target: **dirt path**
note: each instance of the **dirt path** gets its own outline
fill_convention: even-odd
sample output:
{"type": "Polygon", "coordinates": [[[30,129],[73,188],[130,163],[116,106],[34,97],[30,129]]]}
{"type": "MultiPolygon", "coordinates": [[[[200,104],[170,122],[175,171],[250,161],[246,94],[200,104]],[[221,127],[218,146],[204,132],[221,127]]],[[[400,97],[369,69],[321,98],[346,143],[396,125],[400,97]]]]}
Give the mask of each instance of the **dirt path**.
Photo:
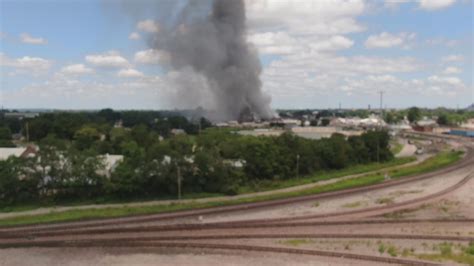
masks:
{"type": "Polygon", "coordinates": [[[401,139],[400,142],[403,146],[402,150],[397,154],[395,156],[399,158],[400,157],[406,157],[415,155],[417,148],[415,145],[411,144],[410,145],[406,139],[401,139]]]}

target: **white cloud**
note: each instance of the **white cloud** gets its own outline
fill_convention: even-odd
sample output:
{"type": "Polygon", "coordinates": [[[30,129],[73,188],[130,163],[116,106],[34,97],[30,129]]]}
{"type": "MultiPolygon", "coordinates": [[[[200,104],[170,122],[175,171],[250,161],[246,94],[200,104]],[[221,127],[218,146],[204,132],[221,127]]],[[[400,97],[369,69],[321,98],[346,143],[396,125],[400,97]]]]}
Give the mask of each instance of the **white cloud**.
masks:
{"type": "Polygon", "coordinates": [[[353,46],[354,42],[346,37],[340,35],[336,35],[324,40],[323,40],[319,42],[316,41],[311,43],[310,46],[313,50],[314,51],[327,51],[336,50],[347,49],[353,46]]]}
{"type": "Polygon", "coordinates": [[[378,35],[370,35],[366,41],[365,42],[365,47],[370,48],[388,48],[398,46],[402,46],[400,45],[406,44],[406,42],[414,39],[416,34],[412,33],[407,33],[403,32],[398,34],[392,34],[387,32],[383,32],[378,35]]]}
{"type": "Polygon", "coordinates": [[[153,49],[149,49],[147,50],[139,51],[135,53],[134,57],[134,61],[141,64],[156,64],[165,63],[169,60],[169,56],[166,52],[153,49]]]}
{"type": "Polygon", "coordinates": [[[91,68],[86,67],[84,64],[72,64],[74,65],[70,65],[63,67],[60,71],[60,73],[64,74],[73,75],[79,75],[90,74],[94,73],[94,70],[91,68]]]}
{"type": "Polygon", "coordinates": [[[100,67],[127,67],[130,65],[128,61],[128,60],[123,57],[117,52],[113,51],[112,51],[107,52],[102,54],[98,54],[88,55],[85,58],[86,61],[91,64],[100,67]]]}
{"type": "Polygon", "coordinates": [[[443,84],[447,84],[454,87],[464,87],[464,83],[458,77],[454,77],[450,76],[440,77],[436,75],[435,75],[428,77],[428,81],[434,84],[439,84],[437,85],[443,84]]]}
{"type": "Polygon", "coordinates": [[[129,78],[139,78],[144,77],[144,74],[141,72],[137,70],[129,68],[130,69],[124,69],[120,70],[117,74],[118,77],[129,78]]]}
{"type": "Polygon", "coordinates": [[[246,0],[246,9],[250,27],[259,32],[264,31],[287,30],[292,34],[328,34],[332,35],[337,34],[343,34],[362,31],[364,27],[355,21],[355,17],[362,14],[367,8],[363,0],[344,1],[336,0],[303,1],[299,0],[276,1],[268,0],[262,0],[258,1],[250,0],[246,0]]]}
{"type": "Polygon", "coordinates": [[[264,33],[258,33],[252,34],[248,37],[248,41],[254,44],[258,48],[260,53],[265,54],[270,54],[287,55],[304,52],[325,52],[346,49],[352,47],[354,42],[346,37],[341,35],[327,36],[308,36],[300,37],[302,36],[294,37],[289,35],[285,32],[266,32],[264,33]]]}
{"type": "Polygon", "coordinates": [[[464,60],[464,57],[460,55],[450,55],[442,57],[442,61],[445,62],[460,62],[464,60]]]}
{"type": "Polygon", "coordinates": [[[11,67],[16,68],[22,70],[27,70],[35,72],[41,72],[49,70],[52,64],[52,62],[46,59],[40,58],[41,57],[36,57],[24,56],[20,58],[11,58],[7,56],[3,53],[0,53],[0,66],[11,67]]]}
{"type": "Polygon", "coordinates": [[[460,44],[460,40],[449,39],[445,38],[434,38],[432,39],[427,39],[426,42],[428,45],[432,45],[434,46],[438,45],[450,47],[454,47],[460,44]]]}
{"type": "Polygon", "coordinates": [[[32,44],[37,45],[42,45],[47,44],[47,40],[43,38],[39,37],[33,37],[27,33],[23,33],[21,34],[20,35],[20,39],[22,43],[32,44]]]}
{"type": "Polygon", "coordinates": [[[420,0],[420,8],[431,11],[433,10],[437,10],[442,9],[448,7],[452,5],[457,1],[455,0],[420,0]]]}
{"type": "Polygon", "coordinates": [[[443,72],[445,74],[457,74],[462,72],[461,69],[457,68],[458,67],[449,66],[448,68],[447,66],[443,72]]]}
{"type": "Polygon", "coordinates": [[[132,32],[129,36],[128,38],[131,40],[137,40],[141,38],[140,34],[136,32],[132,32]]]}
{"type": "Polygon", "coordinates": [[[23,107],[29,108],[33,107],[74,109],[91,108],[95,109],[109,107],[115,108],[138,109],[155,109],[164,106],[160,99],[164,98],[158,94],[167,87],[159,77],[154,77],[144,78],[137,80],[122,80],[116,83],[112,82],[107,82],[71,79],[69,76],[59,75],[54,75],[53,77],[40,83],[35,83],[19,89],[12,90],[8,90],[2,95],[9,101],[4,104],[10,107],[22,108],[23,107]]]}
{"type": "Polygon", "coordinates": [[[155,33],[159,32],[160,28],[159,24],[154,21],[150,19],[146,20],[140,21],[137,23],[137,29],[141,31],[151,33],[155,33]]]}

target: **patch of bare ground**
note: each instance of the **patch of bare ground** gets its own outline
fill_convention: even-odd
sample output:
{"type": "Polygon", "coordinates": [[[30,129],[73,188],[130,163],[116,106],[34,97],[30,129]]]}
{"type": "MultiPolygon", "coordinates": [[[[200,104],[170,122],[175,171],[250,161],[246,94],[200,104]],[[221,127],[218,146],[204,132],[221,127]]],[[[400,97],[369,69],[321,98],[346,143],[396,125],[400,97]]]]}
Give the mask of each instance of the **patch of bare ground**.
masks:
{"type": "Polygon", "coordinates": [[[385,214],[383,216],[384,218],[393,219],[429,219],[444,218],[448,219],[465,218],[474,218],[474,178],[471,178],[465,185],[453,192],[434,202],[424,204],[416,208],[403,210],[385,214]]]}
{"type": "MultiPolygon", "coordinates": [[[[271,253],[227,251],[224,250],[214,251],[206,249],[194,249],[146,248],[78,248],[63,248],[59,249],[41,248],[0,250],[0,265],[5,266],[30,265],[41,266],[61,266],[66,265],[73,266],[106,265],[121,265],[125,266],[132,265],[160,265],[197,266],[220,265],[243,266],[251,265],[274,266],[279,266],[294,265],[298,266],[315,265],[353,265],[358,263],[351,260],[340,258],[323,257],[306,255],[298,255],[271,253]]],[[[381,265],[380,263],[376,263],[361,261],[364,265],[381,265]]]]}

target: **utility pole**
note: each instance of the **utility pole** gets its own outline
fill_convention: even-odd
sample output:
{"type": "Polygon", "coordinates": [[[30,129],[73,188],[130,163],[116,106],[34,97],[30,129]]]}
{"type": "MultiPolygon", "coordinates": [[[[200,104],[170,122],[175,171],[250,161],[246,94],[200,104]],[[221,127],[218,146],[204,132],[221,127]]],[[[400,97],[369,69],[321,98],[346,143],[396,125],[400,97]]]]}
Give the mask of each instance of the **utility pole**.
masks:
{"type": "Polygon", "coordinates": [[[202,121],[203,117],[202,116],[199,120],[199,124],[198,135],[202,134],[201,133],[202,127],[202,121]]]}
{"type": "Polygon", "coordinates": [[[27,120],[26,125],[26,138],[28,144],[29,141],[29,125],[27,120]]]}
{"type": "Polygon", "coordinates": [[[177,177],[178,193],[178,200],[181,200],[181,181],[182,181],[180,170],[180,166],[179,168],[178,163],[175,163],[177,170],[177,177]]]}
{"type": "Polygon", "coordinates": [[[377,138],[377,163],[380,163],[380,140],[378,135],[377,138]]]}
{"type": "Polygon", "coordinates": [[[298,179],[299,175],[299,162],[300,156],[301,155],[297,154],[296,159],[296,176],[298,179]]]}

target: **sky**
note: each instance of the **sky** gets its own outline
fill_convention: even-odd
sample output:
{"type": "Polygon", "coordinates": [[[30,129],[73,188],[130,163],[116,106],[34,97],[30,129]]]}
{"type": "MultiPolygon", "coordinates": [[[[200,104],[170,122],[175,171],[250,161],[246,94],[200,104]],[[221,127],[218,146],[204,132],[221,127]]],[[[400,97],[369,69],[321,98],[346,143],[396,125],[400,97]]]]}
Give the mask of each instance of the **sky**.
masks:
{"type": "MultiPolygon", "coordinates": [[[[264,92],[272,98],[272,108],[336,108],[340,105],[345,108],[379,107],[380,91],[383,91],[383,105],[388,108],[404,108],[413,106],[463,108],[474,102],[473,69],[473,0],[400,0],[396,1],[332,0],[245,0],[248,30],[247,40],[258,50],[263,69],[261,77],[264,92]]],[[[206,107],[206,102],[187,101],[186,106],[176,106],[173,97],[177,97],[179,70],[167,68],[167,55],[161,51],[149,48],[148,41],[151,35],[157,35],[172,16],[162,16],[177,13],[170,5],[157,5],[148,0],[69,0],[0,0],[0,104],[5,108],[90,109],[112,108],[117,109],[165,109],[206,107]],[[134,8],[137,1],[142,8],[134,8]]]]}

